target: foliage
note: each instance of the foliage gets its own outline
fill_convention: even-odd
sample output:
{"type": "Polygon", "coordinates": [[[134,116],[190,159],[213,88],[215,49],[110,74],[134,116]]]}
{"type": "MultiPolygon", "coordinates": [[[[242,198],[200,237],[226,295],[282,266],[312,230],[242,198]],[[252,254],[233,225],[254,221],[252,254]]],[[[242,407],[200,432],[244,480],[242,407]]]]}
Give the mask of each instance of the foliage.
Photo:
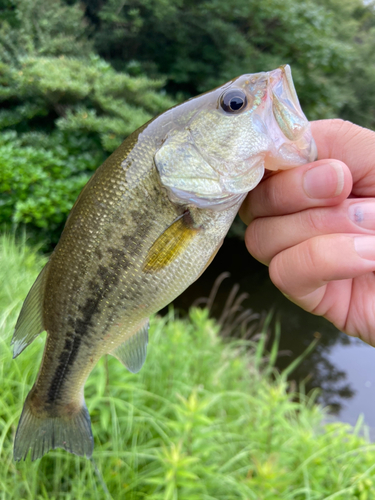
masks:
{"type": "Polygon", "coordinates": [[[60,0],[52,2],[41,0],[0,0],[0,61],[13,65],[19,58],[27,56],[58,56],[62,54],[73,56],[80,56],[84,52],[91,52],[91,43],[88,39],[87,23],[82,19],[82,10],[79,4],[69,6],[60,0]]]}
{"type": "Polygon", "coordinates": [[[110,152],[120,145],[124,138],[159,112],[171,106],[174,102],[166,96],[156,92],[162,85],[163,81],[152,81],[144,77],[135,78],[123,73],[118,73],[107,63],[96,56],[83,59],[63,56],[57,57],[30,57],[19,59],[19,66],[4,66],[3,85],[0,89],[0,99],[13,103],[12,108],[0,110],[0,129],[15,127],[22,130],[31,126],[30,120],[37,116],[44,116],[47,124],[51,114],[55,115],[54,123],[57,128],[69,132],[71,136],[80,131],[99,138],[103,149],[110,152]]]}
{"type": "Polygon", "coordinates": [[[356,44],[356,56],[353,60],[348,75],[354,90],[354,99],[344,104],[342,111],[342,117],[346,118],[369,128],[375,129],[375,66],[374,62],[375,42],[375,4],[373,4],[373,10],[369,12],[369,7],[361,7],[359,21],[361,29],[357,33],[355,40],[356,44]]]}
{"type": "Polygon", "coordinates": [[[33,236],[49,245],[56,243],[64,221],[79,192],[94,170],[105,158],[104,152],[112,152],[131,132],[162,111],[174,104],[173,100],[160,92],[164,80],[151,80],[144,76],[134,77],[115,71],[110,64],[93,54],[83,55],[92,46],[84,36],[86,31],[82,10],[77,6],[43,0],[18,0],[13,2],[13,9],[2,9],[9,13],[0,22],[0,127],[2,137],[0,141],[0,222],[25,224],[33,236]]]}
{"type": "Polygon", "coordinates": [[[11,332],[23,299],[44,261],[24,245],[15,245],[13,238],[2,236],[0,244],[0,278],[5,285],[0,291],[0,367],[2,383],[0,389],[0,499],[20,499],[134,499],[192,500],[196,499],[331,500],[370,500],[375,495],[375,447],[359,435],[360,423],[355,430],[341,423],[321,424],[325,413],[309,398],[300,393],[299,402],[289,390],[285,375],[272,372],[276,351],[272,350],[267,361],[264,356],[263,343],[234,342],[224,343],[219,338],[217,325],[209,319],[205,310],[193,309],[188,320],[179,320],[171,313],[168,318],[152,320],[148,358],[140,374],[130,374],[115,358],[103,359],[94,370],[86,385],[86,399],[92,419],[95,442],[94,459],[90,461],[72,456],[62,451],[55,451],[34,463],[12,461],[12,442],[22,403],[35,377],[43,342],[39,337],[17,360],[12,360],[9,344],[11,332]]]}
{"type": "Polygon", "coordinates": [[[126,68],[131,71],[144,71],[148,74],[165,74],[168,79],[167,90],[174,92],[183,91],[190,96],[216,86],[242,73],[269,70],[286,63],[291,64],[298,94],[303,108],[311,120],[338,116],[351,119],[364,126],[375,128],[375,64],[372,55],[374,47],[375,4],[373,0],[365,2],[361,0],[267,0],[260,2],[253,0],[241,0],[233,3],[222,0],[206,0],[202,2],[155,0],[105,0],[94,3],[83,0],[87,7],[87,17],[95,27],[94,37],[96,50],[119,69],[126,68]]]}
{"type": "Polygon", "coordinates": [[[14,131],[6,131],[0,137],[0,225],[5,226],[11,224],[27,224],[29,231],[33,233],[35,240],[47,244],[51,241],[57,242],[66,218],[79,193],[88,180],[92,172],[103,159],[103,155],[95,148],[95,143],[86,136],[71,135],[61,132],[55,132],[49,136],[39,133],[18,134],[14,131]]]}
{"type": "MultiPolygon", "coordinates": [[[[11,190],[0,187],[0,221],[25,225],[34,238],[45,241],[49,249],[55,244],[63,222],[79,189],[106,153],[112,152],[126,136],[145,122],[182,99],[210,89],[242,73],[264,71],[286,63],[290,63],[302,106],[310,119],[338,116],[352,120],[364,126],[375,128],[375,1],[349,0],[239,0],[234,3],[223,0],[188,1],[184,0],[56,0],[0,0],[0,121],[1,141],[0,168],[12,182],[11,190]],[[45,180],[46,187],[36,186],[45,180]],[[38,206],[38,196],[43,202],[38,206]]],[[[237,223],[231,234],[243,234],[243,227],[237,223]]]]}
{"type": "Polygon", "coordinates": [[[143,70],[150,74],[166,74],[168,79],[168,89],[174,92],[183,90],[190,95],[208,90],[240,74],[269,70],[286,63],[291,64],[301,102],[310,119],[321,118],[334,115],[352,95],[346,75],[354,55],[350,37],[340,39],[337,34],[335,18],[330,9],[312,0],[301,2],[297,0],[240,0],[235,3],[222,0],[206,0],[202,2],[160,0],[151,2],[147,0],[106,0],[97,4],[97,11],[87,0],[88,14],[96,22],[95,41],[97,51],[119,69],[143,70]]]}

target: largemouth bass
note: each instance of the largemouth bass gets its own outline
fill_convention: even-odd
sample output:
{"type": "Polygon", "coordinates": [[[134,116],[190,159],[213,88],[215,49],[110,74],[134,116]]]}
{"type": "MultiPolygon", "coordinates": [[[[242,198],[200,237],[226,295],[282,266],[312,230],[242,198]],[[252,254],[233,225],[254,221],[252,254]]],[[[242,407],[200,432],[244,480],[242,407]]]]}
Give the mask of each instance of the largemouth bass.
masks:
{"type": "Polygon", "coordinates": [[[308,122],[301,109],[288,65],[272,71],[241,76],[213,90],[166,111],[134,132],[98,169],[80,194],[68,218],[59,243],[31,289],[23,305],[12,340],[15,358],[44,330],[48,333],[40,370],[35,383],[26,399],[16,434],[14,448],[14,460],[25,459],[30,449],[33,461],[58,446],[78,455],[91,457],[93,447],[90,419],[84,400],[84,384],[94,366],[103,355],[109,353],[116,357],[132,372],[138,372],[145,361],[148,338],[148,318],[171,301],[196,280],[215,256],[246,194],[258,184],[267,168],[273,170],[296,166],[315,160],[316,150],[308,122]]]}

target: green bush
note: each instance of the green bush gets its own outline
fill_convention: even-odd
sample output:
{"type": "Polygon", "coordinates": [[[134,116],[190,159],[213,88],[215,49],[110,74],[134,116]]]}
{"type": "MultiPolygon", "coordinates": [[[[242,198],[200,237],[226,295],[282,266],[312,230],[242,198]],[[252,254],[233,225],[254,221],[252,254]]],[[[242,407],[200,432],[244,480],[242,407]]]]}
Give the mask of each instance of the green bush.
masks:
{"type": "MultiPolygon", "coordinates": [[[[358,85],[353,85],[354,72],[352,67],[362,50],[362,39],[367,36],[367,27],[363,26],[362,19],[366,19],[368,23],[375,22],[375,14],[371,5],[364,6],[361,0],[340,1],[334,0],[239,0],[232,2],[217,0],[190,1],[150,0],[106,0],[94,3],[89,0],[82,0],[87,6],[87,14],[94,27],[93,36],[96,51],[119,70],[144,71],[149,75],[165,75],[167,79],[167,90],[174,93],[183,91],[188,95],[194,95],[210,89],[241,74],[270,70],[287,63],[291,65],[298,94],[303,108],[309,119],[325,118],[339,115],[344,106],[349,105],[351,109],[358,107],[361,96],[358,85]]],[[[374,120],[367,108],[368,116],[362,118],[362,125],[374,124],[374,120]]],[[[362,59],[358,65],[364,68],[375,66],[368,56],[365,65],[362,59]]],[[[370,97],[372,111],[375,107],[373,91],[370,97]]],[[[357,80],[363,82],[362,74],[357,71],[357,80]]]]}
{"type": "Polygon", "coordinates": [[[87,60],[46,57],[29,57],[19,61],[19,67],[7,67],[4,85],[0,88],[0,100],[14,101],[18,105],[0,110],[0,223],[13,223],[25,225],[36,241],[43,241],[49,247],[57,242],[68,213],[79,193],[93,172],[116,147],[133,131],[155,115],[172,105],[174,101],[158,92],[163,82],[150,80],[145,77],[134,78],[122,73],[118,73],[107,63],[93,56],[87,60]],[[51,114],[54,115],[54,128],[50,127],[51,114]],[[32,125],[38,116],[38,126],[32,125]]]}
{"type": "MultiPolygon", "coordinates": [[[[350,119],[364,126],[375,127],[375,67],[372,56],[375,49],[375,1],[349,0],[239,0],[235,5],[224,0],[205,0],[201,2],[158,0],[103,0],[94,2],[87,0],[0,0],[0,123],[1,141],[0,170],[5,169],[3,186],[12,185],[10,190],[0,185],[0,222],[23,224],[36,241],[43,241],[49,250],[55,244],[67,213],[80,187],[102,160],[103,152],[110,153],[134,130],[151,118],[186,97],[208,90],[242,73],[268,70],[285,63],[291,64],[301,104],[310,119],[339,116],[350,119]],[[27,142],[33,134],[49,137],[37,152],[41,140],[27,142]],[[77,152],[73,144],[79,143],[82,149],[77,152]],[[9,130],[17,132],[17,136],[8,135],[9,130]],[[175,96],[165,95],[165,88],[175,96]],[[54,164],[61,174],[56,175],[54,164]],[[68,165],[63,173],[64,161],[68,165]]],[[[243,226],[238,222],[230,234],[243,235],[243,226]]]]}
{"type": "Polygon", "coordinates": [[[16,245],[13,239],[3,236],[0,241],[0,280],[4,285],[0,291],[0,454],[0,500],[120,499],[187,500],[372,500],[375,494],[375,447],[359,435],[360,423],[355,430],[342,423],[322,424],[325,414],[309,397],[291,392],[285,374],[277,374],[272,367],[276,354],[273,350],[266,361],[262,343],[224,342],[220,339],[218,327],[205,310],[193,309],[188,320],[178,320],[171,312],[167,318],[152,318],[149,351],[145,365],[138,375],[130,374],[114,357],[102,358],[86,383],[85,396],[92,419],[95,447],[92,462],[57,449],[36,462],[13,463],[12,442],[23,402],[36,376],[37,366],[42,354],[43,339],[39,337],[14,361],[8,344],[23,299],[36,276],[44,260],[24,245],[16,245]]]}
{"type": "Polygon", "coordinates": [[[88,38],[90,31],[84,19],[84,10],[77,5],[67,5],[64,1],[51,2],[47,0],[19,0],[4,3],[0,2],[0,225],[23,224],[36,242],[43,242],[49,250],[57,241],[68,213],[80,191],[92,173],[113,150],[132,132],[154,116],[176,103],[162,92],[164,79],[150,79],[143,75],[135,77],[114,70],[111,65],[92,52],[92,45],[88,38]]]}
{"type": "Polygon", "coordinates": [[[0,135],[0,225],[26,225],[35,240],[46,244],[55,243],[58,239],[67,216],[79,193],[93,172],[103,159],[104,155],[95,146],[95,142],[86,136],[76,136],[60,132],[56,132],[50,136],[39,133],[32,133],[20,135],[13,131],[9,131],[0,135]]]}
{"type": "Polygon", "coordinates": [[[151,80],[143,76],[135,78],[125,73],[116,72],[108,63],[94,55],[84,58],[62,57],[29,56],[20,58],[16,65],[3,65],[3,80],[0,86],[0,100],[9,105],[0,111],[0,130],[12,127],[22,132],[35,129],[34,122],[38,116],[37,130],[57,129],[68,132],[72,135],[78,134],[97,137],[98,147],[111,153],[129,134],[159,113],[172,106],[176,102],[159,92],[164,80],[151,80]]]}

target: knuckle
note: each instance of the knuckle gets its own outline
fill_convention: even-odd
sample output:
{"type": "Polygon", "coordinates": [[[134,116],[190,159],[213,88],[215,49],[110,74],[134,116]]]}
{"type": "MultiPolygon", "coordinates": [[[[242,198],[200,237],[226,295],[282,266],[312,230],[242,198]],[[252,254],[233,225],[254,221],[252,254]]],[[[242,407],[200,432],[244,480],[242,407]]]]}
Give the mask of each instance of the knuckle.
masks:
{"type": "Polygon", "coordinates": [[[271,261],[269,267],[269,275],[272,282],[282,293],[288,293],[288,284],[287,273],[283,272],[284,270],[283,258],[282,254],[277,254],[271,261]]]}
{"type": "Polygon", "coordinates": [[[251,210],[251,205],[249,202],[249,195],[248,195],[242,204],[239,210],[239,215],[243,223],[247,226],[250,224],[254,217],[253,216],[251,210]]]}
{"type": "Polygon", "coordinates": [[[301,257],[303,261],[302,265],[306,270],[307,274],[314,272],[319,269],[322,269],[322,266],[324,266],[324,259],[322,259],[322,238],[318,237],[314,237],[305,241],[302,248],[301,257]]]}
{"type": "Polygon", "coordinates": [[[275,182],[281,183],[282,179],[282,178],[281,174],[278,178],[273,177],[268,184],[267,188],[268,190],[268,201],[269,205],[273,211],[278,210],[280,202],[280,193],[281,193],[285,192],[284,191],[281,184],[278,189],[276,189],[275,184],[275,182]]]}
{"type": "Polygon", "coordinates": [[[346,123],[350,123],[343,119],[339,118],[333,118],[327,120],[327,125],[328,123],[329,127],[336,130],[336,129],[340,130],[346,123]]]}
{"type": "Polygon", "coordinates": [[[326,264],[322,258],[323,252],[321,237],[313,237],[299,244],[292,248],[278,254],[272,259],[269,268],[270,277],[275,286],[284,293],[291,295],[290,290],[294,290],[299,284],[308,282],[314,279],[317,274],[322,274],[322,270],[326,264]]]}
{"type": "Polygon", "coordinates": [[[275,181],[274,176],[272,176],[266,180],[263,184],[262,201],[263,205],[267,208],[267,211],[271,210],[275,207],[277,206],[278,189],[275,189],[274,183],[275,181]]]}
{"type": "Polygon", "coordinates": [[[353,141],[355,146],[358,146],[361,141],[366,142],[366,137],[367,130],[360,126],[349,121],[336,118],[334,119],[327,120],[327,130],[325,138],[330,147],[329,146],[330,156],[339,159],[348,158],[348,152],[350,152],[353,146],[353,141]]]}
{"type": "Polygon", "coordinates": [[[304,211],[300,213],[300,222],[299,220],[300,227],[308,228],[309,232],[312,234],[317,234],[321,233],[324,226],[324,218],[323,214],[321,210],[314,209],[310,209],[304,211]]]}
{"type": "Polygon", "coordinates": [[[337,134],[344,133],[350,123],[350,122],[347,121],[340,118],[334,118],[332,119],[328,119],[326,122],[327,128],[326,126],[327,134],[328,136],[333,138],[337,137],[337,134]]]}
{"type": "Polygon", "coordinates": [[[248,250],[250,254],[262,263],[266,263],[267,259],[265,258],[264,245],[264,241],[267,240],[261,236],[264,234],[264,227],[265,221],[262,219],[256,219],[251,222],[246,230],[245,237],[245,243],[248,250]]]}

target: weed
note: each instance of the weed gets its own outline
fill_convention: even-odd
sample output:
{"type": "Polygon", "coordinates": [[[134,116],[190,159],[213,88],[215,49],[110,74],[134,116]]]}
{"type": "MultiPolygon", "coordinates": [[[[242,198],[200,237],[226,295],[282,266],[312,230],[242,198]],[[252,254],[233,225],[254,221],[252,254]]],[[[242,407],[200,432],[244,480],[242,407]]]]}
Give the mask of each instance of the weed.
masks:
{"type": "MultiPolygon", "coordinates": [[[[274,344],[269,354],[264,350],[267,321],[258,340],[223,341],[219,335],[219,325],[209,318],[207,309],[192,308],[187,320],[176,319],[172,309],[165,318],[156,317],[151,320],[149,351],[145,365],[139,375],[130,374],[114,357],[103,357],[86,382],[85,395],[92,421],[95,449],[92,461],[77,457],[57,449],[40,460],[15,463],[12,458],[12,445],[23,402],[35,379],[43,348],[43,336],[39,337],[14,361],[9,344],[13,328],[23,299],[45,260],[23,243],[16,245],[12,238],[3,236],[0,241],[0,278],[3,285],[0,291],[0,455],[0,500],[71,500],[79,498],[93,500],[123,499],[132,500],[369,500],[375,497],[375,445],[369,444],[361,434],[362,423],[354,429],[343,423],[323,425],[324,411],[306,394],[296,398],[284,373],[278,374],[274,368],[278,343],[274,344]]],[[[276,343],[281,333],[279,328],[276,332],[276,343]]]]}

